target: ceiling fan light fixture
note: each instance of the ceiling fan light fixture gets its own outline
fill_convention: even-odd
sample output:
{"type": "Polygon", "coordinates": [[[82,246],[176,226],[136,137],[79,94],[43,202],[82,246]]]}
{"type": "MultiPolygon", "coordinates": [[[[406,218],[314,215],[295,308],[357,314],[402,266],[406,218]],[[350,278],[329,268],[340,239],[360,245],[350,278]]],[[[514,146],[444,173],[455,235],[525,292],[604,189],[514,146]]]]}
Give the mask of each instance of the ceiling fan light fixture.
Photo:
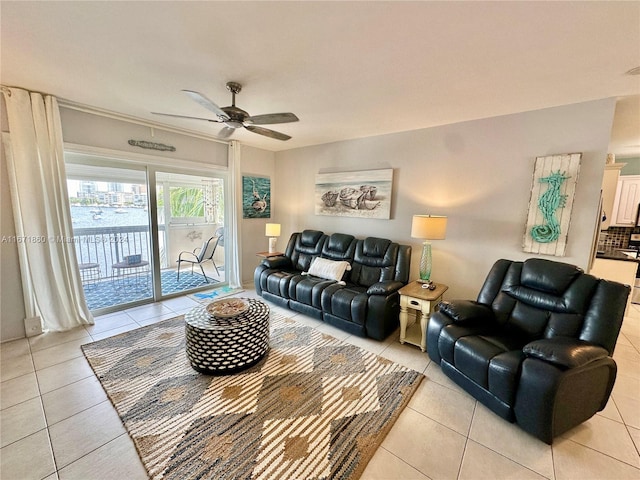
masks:
{"type": "Polygon", "coordinates": [[[227,127],[236,129],[240,128],[244,126],[242,122],[232,120],[228,120],[222,123],[227,126],[227,127]]]}

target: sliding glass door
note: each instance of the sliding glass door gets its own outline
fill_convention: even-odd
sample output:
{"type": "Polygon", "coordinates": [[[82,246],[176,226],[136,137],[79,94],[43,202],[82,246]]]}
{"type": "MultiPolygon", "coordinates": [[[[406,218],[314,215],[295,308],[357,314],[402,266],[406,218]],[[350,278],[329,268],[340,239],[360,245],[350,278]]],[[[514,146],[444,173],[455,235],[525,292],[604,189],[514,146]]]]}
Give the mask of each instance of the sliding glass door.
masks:
{"type": "Polygon", "coordinates": [[[188,174],[157,169],[153,166],[96,156],[67,152],[65,156],[67,167],[67,183],[77,261],[89,309],[100,314],[177,295],[215,288],[227,283],[225,263],[225,174],[215,176],[195,171],[188,174]]]}
{"type": "Polygon", "coordinates": [[[220,178],[198,175],[189,175],[164,171],[155,173],[158,231],[157,238],[161,274],[160,281],[162,296],[207,287],[226,282],[224,260],[224,180],[220,178]]]}

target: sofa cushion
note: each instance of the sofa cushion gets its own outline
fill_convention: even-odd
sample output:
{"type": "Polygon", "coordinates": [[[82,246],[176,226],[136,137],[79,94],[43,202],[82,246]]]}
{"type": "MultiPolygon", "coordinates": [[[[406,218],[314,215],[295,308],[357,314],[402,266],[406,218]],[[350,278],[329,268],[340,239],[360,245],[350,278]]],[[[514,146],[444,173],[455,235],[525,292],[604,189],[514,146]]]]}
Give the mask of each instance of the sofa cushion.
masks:
{"type": "Polygon", "coordinates": [[[325,289],[322,294],[322,305],[328,307],[323,309],[334,316],[363,326],[366,318],[366,312],[368,296],[364,287],[353,285],[349,285],[345,287],[340,287],[336,290],[329,288],[325,289]]]}
{"type": "Polygon", "coordinates": [[[289,284],[288,298],[303,304],[311,306],[317,309],[321,309],[321,297],[322,291],[334,282],[319,277],[313,276],[295,275],[291,280],[289,284]]]}
{"type": "Polygon", "coordinates": [[[572,282],[574,282],[583,273],[582,269],[573,265],[556,262],[544,259],[533,258],[526,261],[522,266],[521,279],[521,284],[524,286],[540,292],[547,292],[554,295],[562,295],[572,282]]]}
{"type": "Polygon", "coordinates": [[[287,254],[291,259],[291,263],[296,270],[303,271],[308,269],[313,259],[320,255],[327,237],[323,232],[314,230],[306,230],[293,236],[294,241],[293,245],[287,247],[287,254]]]}
{"type": "Polygon", "coordinates": [[[380,281],[396,280],[396,268],[399,249],[399,245],[388,240],[372,237],[365,238],[367,239],[357,241],[351,275],[351,281],[355,284],[368,287],[380,281]]]}
{"type": "Polygon", "coordinates": [[[513,405],[521,370],[522,364],[525,356],[521,350],[513,350],[501,353],[493,357],[489,362],[488,379],[488,390],[506,404],[513,405]]]}
{"type": "Polygon", "coordinates": [[[335,233],[330,235],[324,244],[321,255],[324,258],[335,260],[343,260],[352,261],[354,256],[356,241],[354,236],[346,234],[335,233]]]}
{"type": "Polygon", "coordinates": [[[264,277],[265,279],[264,285],[262,286],[263,290],[288,300],[289,281],[297,274],[294,272],[282,270],[283,271],[272,271],[269,275],[264,277]]]}

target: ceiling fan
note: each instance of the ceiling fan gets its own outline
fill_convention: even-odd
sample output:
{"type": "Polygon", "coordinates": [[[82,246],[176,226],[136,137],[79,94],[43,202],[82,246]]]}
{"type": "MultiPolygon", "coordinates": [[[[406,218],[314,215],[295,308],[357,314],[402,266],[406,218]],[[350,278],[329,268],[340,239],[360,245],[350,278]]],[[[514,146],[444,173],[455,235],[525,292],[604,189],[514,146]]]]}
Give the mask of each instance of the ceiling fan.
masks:
{"type": "Polygon", "coordinates": [[[242,87],[238,82],[228,82],[225,87],[232,93],[232,106],[220,107],[204,95],[198,92],[189,90],[182,90],[193,100],[216,115],[218,119],[213,119],[154,112],[150,112],[153,114],[181,118],[203,120],[216,123],[222,123],[225,125],[219,133],[219,137],[228,138],[237,129],[243,127],[252,132],[279,140],[285,141],[290,139],[290,136],[279,132],[258,126],[268,124],[289,123],[299,121],[298,117],[292,113],[276,113],[251,116],[245,111],[235,106],[235,95],[241,91],[242,87]]]}

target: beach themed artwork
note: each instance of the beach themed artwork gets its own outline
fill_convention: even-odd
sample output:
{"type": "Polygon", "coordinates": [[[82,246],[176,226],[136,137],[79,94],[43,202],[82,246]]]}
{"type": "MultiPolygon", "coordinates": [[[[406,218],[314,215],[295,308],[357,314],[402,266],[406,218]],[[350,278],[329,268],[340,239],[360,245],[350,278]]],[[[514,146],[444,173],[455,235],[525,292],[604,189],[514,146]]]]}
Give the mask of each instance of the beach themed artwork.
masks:
{"type": "Polygon", "coordinates": [[[243,218],[271,218],[271,191],[270,178],[266,177],[252,176],[242,176],[242,196],[243,218]]]}
{"type": "Polygon", "coordinates": [[[523,244],[523,251],[529,253],[544,254],[564,257],[567,243],[567,236],[570,224],[574,198],[579,171],[581,156],[580,152],[570,154],[561,154],[542,157],[536,157],[529,208],[523,244]]]}
{"type": "Polygon", "coordinates": [[[322,215],[354,217],[376,219],[390,219],[393,173],[393,169],[375,170],[316,174],[315,187],[315,215],[322,215]]]}

